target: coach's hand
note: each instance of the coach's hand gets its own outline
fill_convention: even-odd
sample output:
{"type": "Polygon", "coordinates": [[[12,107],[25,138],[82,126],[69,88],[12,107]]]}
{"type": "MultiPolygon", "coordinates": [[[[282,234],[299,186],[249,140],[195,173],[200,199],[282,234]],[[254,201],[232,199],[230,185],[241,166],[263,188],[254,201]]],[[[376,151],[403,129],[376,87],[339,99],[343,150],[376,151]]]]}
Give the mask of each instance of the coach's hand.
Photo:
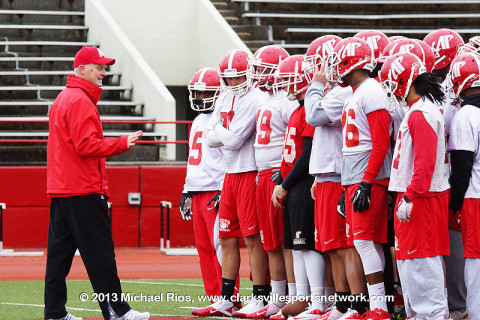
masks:
{"type": "Polygon", "coordinates": [[[397,217],[400,222],[408,222],[410,219],[410,215],[412,210],[413,204],[409,199],[404,196],[400,201],[398,204],[396,213],[397,217]]]}
{"type": "Polygon", "coordinates": [[[352,200],[354,212],[360,212],[368,210],[370,205],[371,190],[372,186],[370,183],[365,182],[361,182],[354,194],[353,200],[352,200]]]}
{"type": "Polygon", "coordinates": [[[337,211],[340,216],[345,219],[346,218],[345,207],[345,191],[343,191],[339,200],[337,204],[337,211]]]}
{"type": "Polygon", "coordinates": [[[207,207],[213,204],[213,206],[217,211],[219,208],[219,207],[221,196],[221,191],[218,191],[216,195],[207,203],[207,207]]]}
{"type": "Polygon", "coordinates": [[[136,143],[138,140],[143,134],[144,133],[140,130],[141,131],[137,131],[131,134],[127,137],[127,148],[129,149],[136,145],[136,143]]]}
{"type": "Polygon", "coordinates": [[[191,220],[192,211],[191,213],[192,200],[191,196],[187,193],[182,193],[182,198],[180,204],[180,213],[183,220],[187,221],[191,220]]]}

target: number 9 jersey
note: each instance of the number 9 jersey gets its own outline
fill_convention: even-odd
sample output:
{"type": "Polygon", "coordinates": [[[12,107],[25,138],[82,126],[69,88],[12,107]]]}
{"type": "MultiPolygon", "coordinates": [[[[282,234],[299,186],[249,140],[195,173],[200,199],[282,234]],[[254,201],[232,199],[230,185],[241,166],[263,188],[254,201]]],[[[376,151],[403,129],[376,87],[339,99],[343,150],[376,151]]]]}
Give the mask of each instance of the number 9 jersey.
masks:
{"type": "Polygon", "coordinates": [[[259,108],[257,112],[256,137],[254,146],[255,148],[255,160],[259,171],[280,167],[282,156],[283,142],[286,130],[291,114],[299,106],[298,101],[291,101],[286,98],[278,99],[276,94],[270,95],[265,92],[266,100],[259,108]]]}

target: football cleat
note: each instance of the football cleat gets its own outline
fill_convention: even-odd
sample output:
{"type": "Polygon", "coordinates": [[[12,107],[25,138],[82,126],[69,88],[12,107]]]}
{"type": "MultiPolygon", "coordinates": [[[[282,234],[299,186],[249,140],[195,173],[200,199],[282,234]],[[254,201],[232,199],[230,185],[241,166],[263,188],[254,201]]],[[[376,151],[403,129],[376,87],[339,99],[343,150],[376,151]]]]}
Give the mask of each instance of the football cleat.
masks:
{"type": "MultiPolygon", "coordinates": [[[[129,310],[129,311],[122,316],[120,316],[113,319],[124,320],[147,320],[150,318],[150,314],[149,312],[145,312],[141,313],[132,309],[129,310]]],[[[112,319],[112,317],[109,318],[112,319]]]]}
{"type": "Polygon", "coordinates": [[[454,320],[464,320],[469,319],[468,311],[466,310],[462,312],[457,310],[451,312],[451,318],[454,320]]]}
{"type": "Polygon", "coordinates": [[[254,297],[248,304],[239,310],[233,312],[233,316],[243,318],[247,318],[247,315],[256,313],[264,307],[264,302],[261,300],[259,300],[254,297]]]}
{"type": "Polygon", "coordinates": [[[374,308],[376,309],[372,310],[366,311],[364,315],[363,315],[365,320],[390,320],[391,318],[390,314],[386,311],[382,309],[374,308]]]}
{"type": "Polygon", "coordinates": [[[269,317],[271,318],[268,319],[273,320],[286,320],[286,318],[283,314],[281,310],[279,311],[275,314],[269,317]]]}
{"type": "Polygon", "coordinates": [[[363,320],[364,318],[362,315],[355,310],[351,309],[347,309],[349,310],[340,318],[338,319],[345,320],[363,320]]]}
{"type": "Polygon", "coordinates": [[[253,319],[267,319],[281,311],[282,307],[286,304],[283,302],[274,302],[265,306],[256,312],[247,315],[246,318],[253,319]]]}
{"type": "Polygon", "coordinates": [[[76,317],[68,313],[66,313],[68,314],[64,317],[57,319],[46,319],[49,320],[82,320],[82,318],[76,317]]]}
{"type": "Polygon", "coordinates": [[[308,308],[308,309],[294,317],[292,318],[295,320],[304,320],[315,319],[319,317],[325,313],[325,312],[320,310],[320,309],[312,307],[308,308]]]}
{"type": "Polygon", "coordinates": [[[216,302],[211,305],[204,308],[201,308],[192,310],[192,314],[196,316],[203,317],[220,316],[224,316],[228,317],[232,316],[233,313],[235,309],[234,303],[230,301],[222,299],[218,299],[216,302]]]}
{"type": "Polygon", "coordinates": [[[319,320],[336,320],[341,318],[341,317],[345,315],[346,314],[341,312],[334,306],[332,309],[327,312],[326,312],[321,316],[316,319],[319,320]]]}

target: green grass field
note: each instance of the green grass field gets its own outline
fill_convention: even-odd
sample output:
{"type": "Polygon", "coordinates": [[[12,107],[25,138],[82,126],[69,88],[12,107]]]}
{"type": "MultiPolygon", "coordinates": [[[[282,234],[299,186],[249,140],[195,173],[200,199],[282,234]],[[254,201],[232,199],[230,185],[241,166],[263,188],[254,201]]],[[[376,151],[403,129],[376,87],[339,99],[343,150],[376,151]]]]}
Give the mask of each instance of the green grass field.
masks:
{"type": "MultiPolygon", "coordinates": [[[[201,297],[205,298],[201,279],[164,279],[160,280],[122,280],[122,289],[129,301],[130,306],[135,310],[151,312],[152,317],[191,317],[191,309],[208,305],[207,300],[201,302],[201,297]]],[[[44,281],[0,281],[0,319],[43,319],[44,296],[44,281]]],[[[67,310],[78,317],[89,318],[102,318],[98,302],[92,301],[94,297],[92,288],[89,281],[67,281],[68,295],[67,310]],[[88,301],[81,301],[81,294],[83,299],[88,301]]],[[[252,290],[242,289],[240,295],[250,295],[252,290]]],[[[244,287],[248,287],[249,280],[242,280],[244,287]]]]}

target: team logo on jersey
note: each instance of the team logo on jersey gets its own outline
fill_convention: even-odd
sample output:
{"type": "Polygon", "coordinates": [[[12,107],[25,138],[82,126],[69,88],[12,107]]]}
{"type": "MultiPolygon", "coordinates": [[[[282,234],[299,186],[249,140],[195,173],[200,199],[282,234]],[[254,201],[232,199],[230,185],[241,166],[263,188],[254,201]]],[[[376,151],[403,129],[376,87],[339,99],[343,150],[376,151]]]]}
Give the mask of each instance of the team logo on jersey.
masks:
{"type": "Polygon", "coordinates": [[[405,69],[403,65],[401,63],[403,59],[403,57],[398,57],[398,58],[394,60],[391,64],[389,72],[389,78],[396,80],[398,77],[405,69]]]}
{"type": "Polygon", "coordinates": [[[342,59],[346,57],[354,57],[355,55],[356,48],[360,47],[362,45],[359,43],[354,42],[350,42],[341,47],[341,57],[342,59]]]}
{"type": "Polygon", "coordinates": [[[230,220],[226,219],[223,219],[223,218],[219,220],[219,228],[220,230],[225,232],[226,231],[230,231],[229,228],[230,224],[231,224],[230,220]]]}
{"type": "Polygon", "coordinates": [[[404,44],[406,45],[402,45],[399,49],[399,53],[410,53],[411,51],[414,47],[414,45],[412,44],[404,44]]]}
{"type": "Polygon", "coordinates": [[[452,67],[452,74],[453,78],[456,78],[460,76],[460,69],[467,63],[464,61],[461,61],[454,63],[452,67]]]}
{"type": "Polygon", "coordinates": [[[378,48],[378,42],[381,38],[381,36],[379,35],[374,35],[367,38],[364,38],[364,39],[369,45],[369,46],[375,50],[379,49],[378,48]]]}
{"type": "Polygon", "coordinates": [[[441,36],[440,36],[437,43],[433,42],[432,45],[437,51],[441,49],[449,49],[450,47],[450,40],[454,39],[453,35],[443,35],[441,36]]]}

